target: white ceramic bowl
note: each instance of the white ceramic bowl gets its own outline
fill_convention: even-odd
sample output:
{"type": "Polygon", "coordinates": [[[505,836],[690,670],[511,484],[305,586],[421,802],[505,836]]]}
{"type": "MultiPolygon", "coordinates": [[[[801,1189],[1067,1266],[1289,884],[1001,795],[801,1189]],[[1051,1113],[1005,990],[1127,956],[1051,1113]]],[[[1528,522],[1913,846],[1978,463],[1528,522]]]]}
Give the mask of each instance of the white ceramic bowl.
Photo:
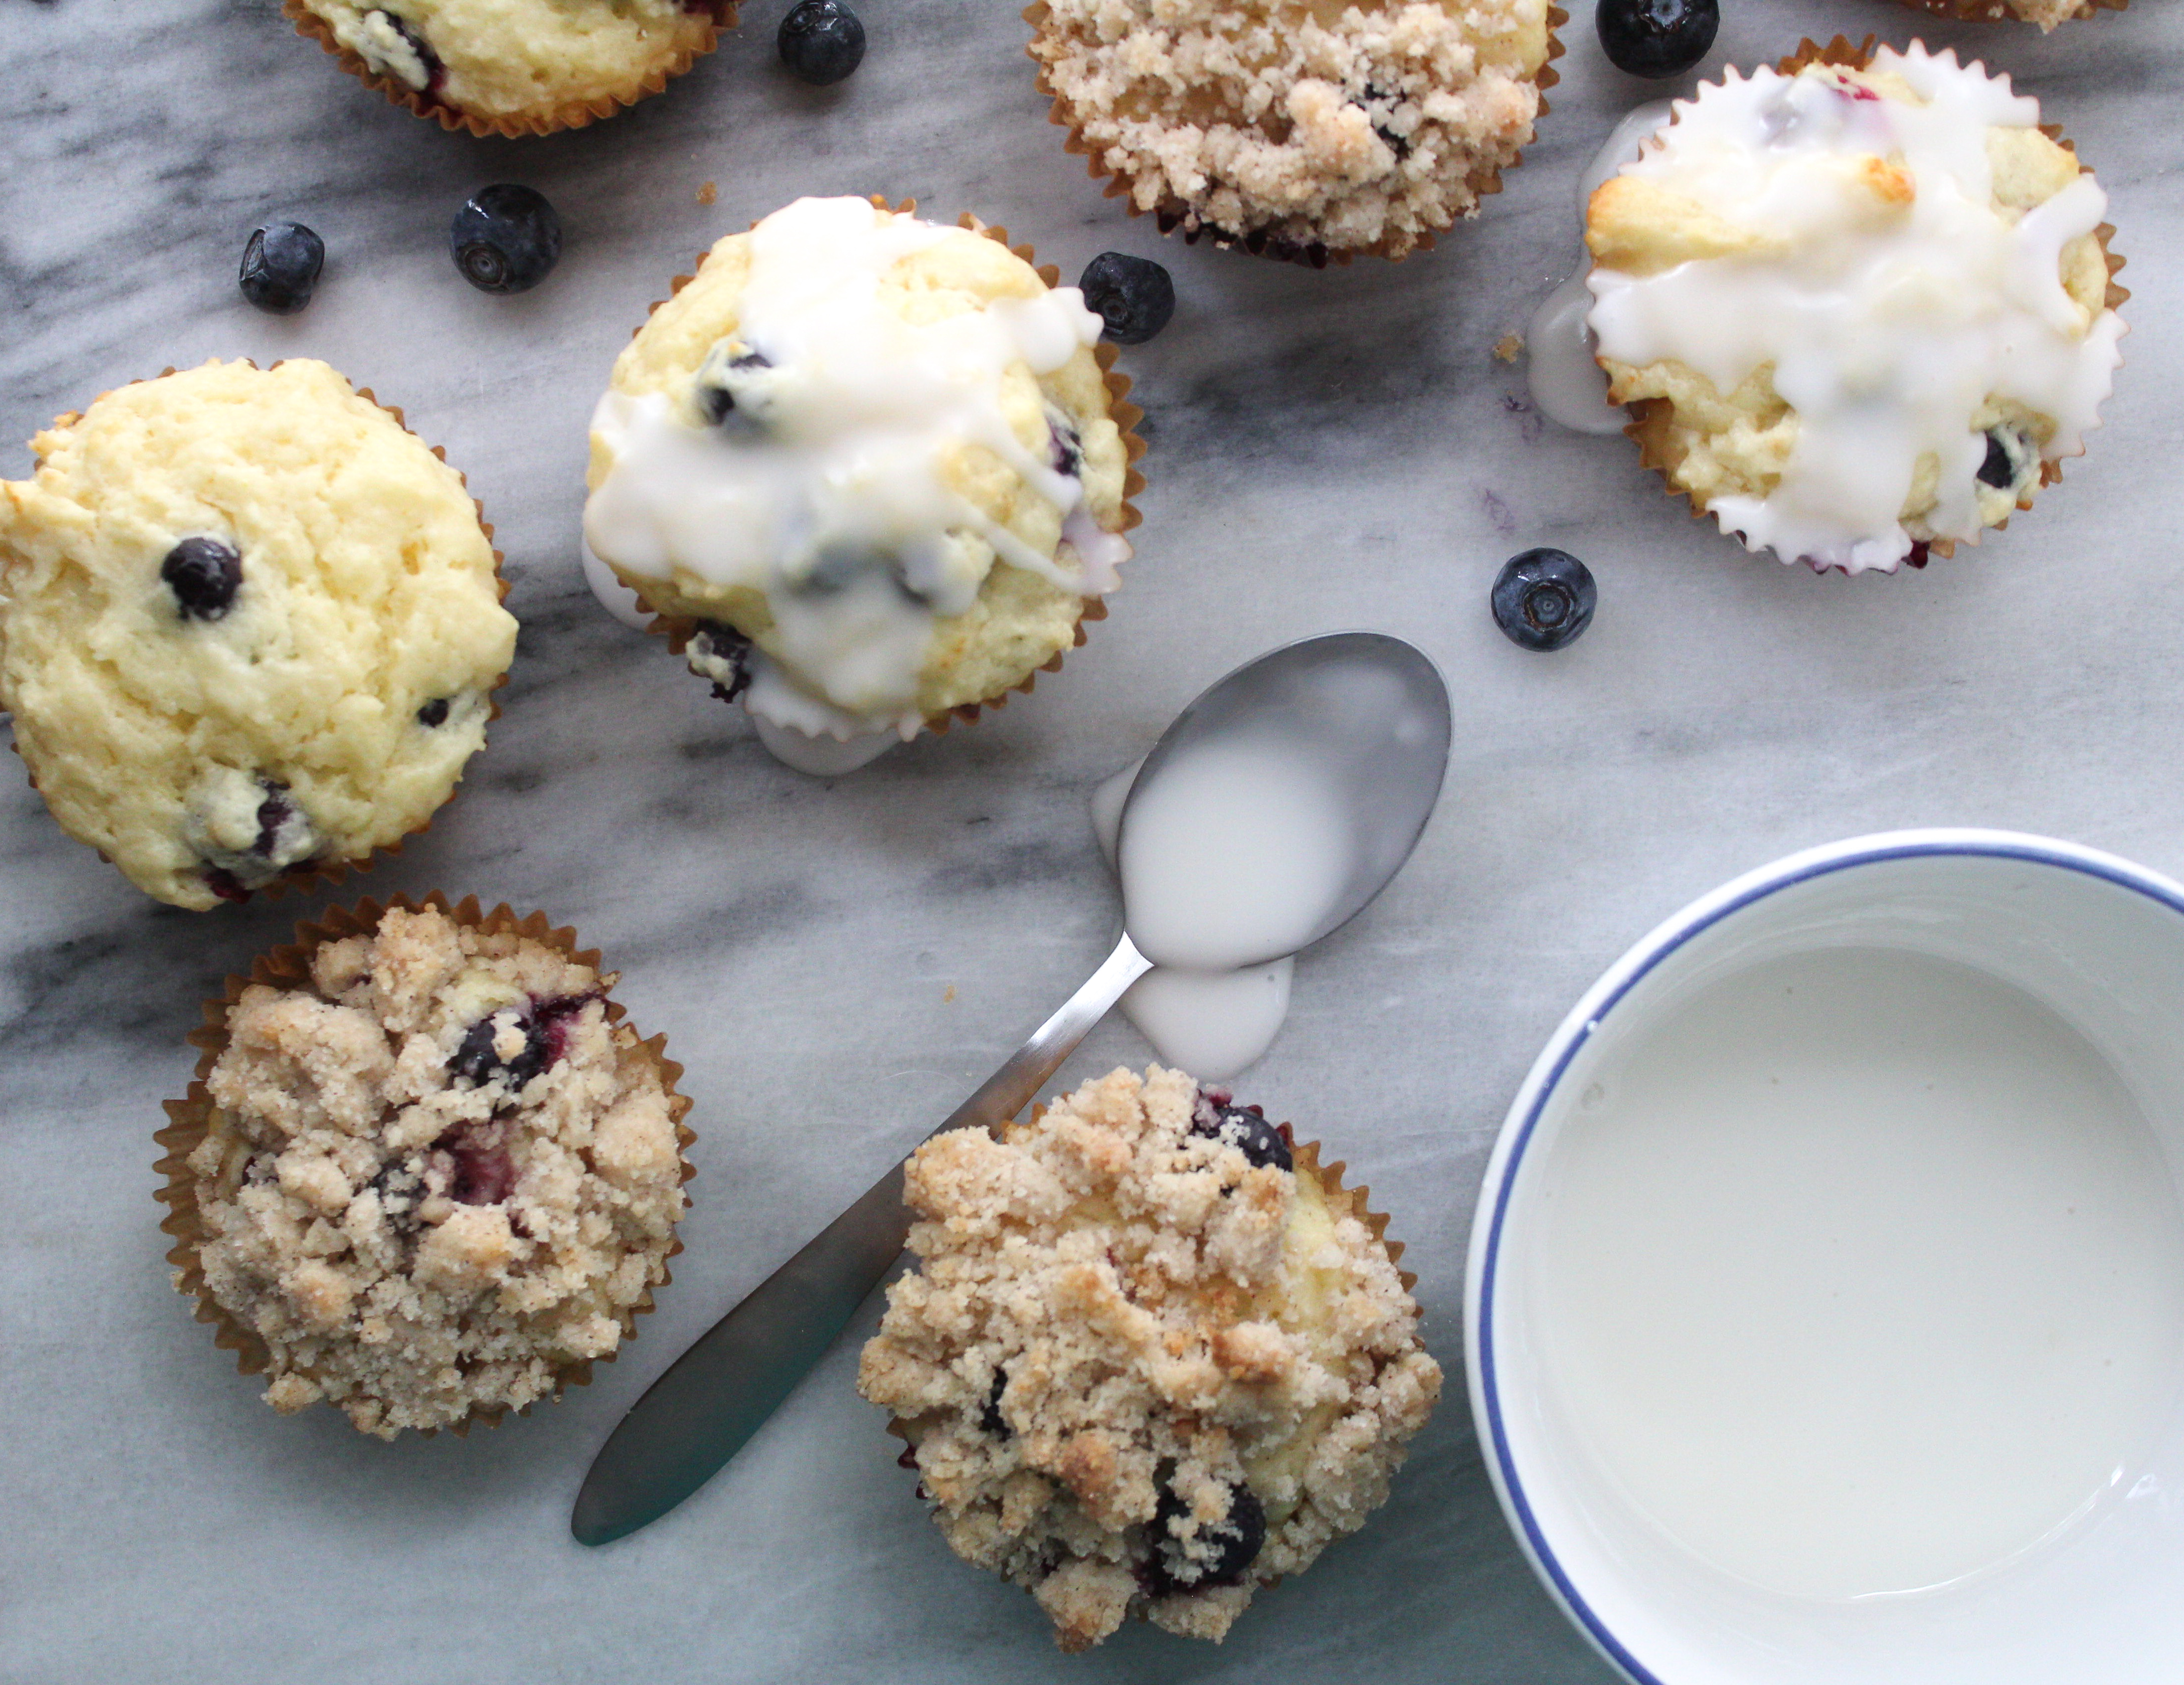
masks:
{"type": "Polygon", "coordinates": [[[1467,1353],[1473,1408],[1487,1462],[1508,1519],[1536,1571],[1569,1618],[1623,1675],[1641,1685],[2167,1685],[2184,1679],[2184,1401],[2099,1497],[2039,1544],[1988,1571],[1909,1595],[1835,1599],[1783,1595],[1719,1571],[1653,1522],[1571,1429],[1538,1322],[1543,1191],[1554,1183],[1556,1143],[1592,1079],[1700,990],[1782,956],[1828,947],[1900,948],[1981,971],[2031,996],[2088,1041],[2145,1114],[2174,1190],[2184,1165],[2184,888],[2113,856],[2035,837],[1987,831],[1928,830],[1860,838],[1791,856],[1729,884],[1670,918],[1634,946],[1583,996],[1539,1057],[1509,1113],[1487,1169],[1474,1222],[1467,1297],[1467,1353]]]}

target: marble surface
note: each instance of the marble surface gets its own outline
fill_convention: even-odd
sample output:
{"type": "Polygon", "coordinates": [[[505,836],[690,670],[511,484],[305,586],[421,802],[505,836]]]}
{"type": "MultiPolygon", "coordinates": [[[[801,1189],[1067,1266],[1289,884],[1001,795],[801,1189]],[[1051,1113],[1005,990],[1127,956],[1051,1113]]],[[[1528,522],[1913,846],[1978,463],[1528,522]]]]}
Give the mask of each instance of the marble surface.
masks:
{"type": "MultiPolygon", "coordinates": [[[[670,93],[591,131],[519,144],[453,137],[367,95],[258,0],[0,0],[0,438],[12,442],[109,385],[213,355],[321,355],[397,405],[469,475],[505,546],[523,637],[503,717],[455,805],[355,890],[443,888],[546,908],[605,948],[636,1021],[688,1064],[699,1173],[674,1285],[625,1357],[560,1405],[468,1440],[369,1442],[329,1411],[276,1420],[168,1289],[150,1169],[160,1099],[184,1085],[198,1002],[307,909],[291,901],[196,916],[153,906],[57,829],[18,778],[0,781],[0,1677],[9,1681],[764,1679],[1601,1681],[1607,1677],[1532,1582],[1485,1483],[1457,1375],[1462,1254],[1479,1170],[1508,1096],[1567,1004],[1634,938],[1696,893],[1789,849],[1897,824],[1981,823],[2059,834],[2184,875],[2184,533],[2175,495],[2184,184],[2173,114],[2184,74],[2184,7],[2157,0],[2042,38],[2026,26],[1939,25],[1886,0],[1736,0],[1708,69],[1774,58],[1808,31],[1953,41],[2017,75],[2100,167],[2135,293],[2126,370],[2089,455],[2004,536],[1919,574],[1845,581],[1750,558],[1663,497],[1624,441],[1560,433],[1527,411],[1521,371],[1490,356],[1574,252],[1571,184],[1616,114],[1654,92],[1609,70],[1581,19],[1538,144],[1478,223],[1412,261],[1313,273],[1170,243],[1102,197],[1044,120],[1011,0],[870,0],[867,64],[838,91],[802,89],[773,64],[772,0],[670,93]],[[1278,640],[1346,626],[1408,635],[1444,666],[1461,723],[1446,797],[1415,862],[1379,905],[1299,963],[1290,1025],[1243,1087],[1357,1166],[1407,1240],[1451,1392],[1377,1523],[1262,1601],[1218,1650],[1139,1629],[1062,1666],[1029,1599],[956,1564],[924,1519],[843,1345],[728,1471],[663,1523],[599,1553],[571,1543],[565,1517],[590,1453],[652,1375],[959,1099],[1106,951],[1117,916],[1084,803],[1206,681],[1278,640]],[[1157,256],[1174,269],[1182,304],[1162,339],[1130,354],[1152,445],[1139,555],[1091,644],[1004,712],[828,784],[784,772],[672,661],[595,608],[576,555],[586,415],[611,356],[669,277],[716,235],[801,192],[872,190],[1000,220],[1069,273],[1108,247],[1157,256]],[[445,256],[446,221],[466,192],[507,178],[547,191],[570,230],[560,270],[533,294],[496,300],[463,287],[445,256]],[[1589,559],[1602,600],[1585,640],[1552,658],[1512,647],[1487,618],[1486,584],[1507,554],[1547,542],[1589,559]],[[254,222],[284,212],[318,227],[332,254],[318,303],[285,322],[245,308],[232,276],[254,222]]],[[[1146,1057],[1119,1019],[1096,1032],[1064,1079],[1146,1057]]]]}

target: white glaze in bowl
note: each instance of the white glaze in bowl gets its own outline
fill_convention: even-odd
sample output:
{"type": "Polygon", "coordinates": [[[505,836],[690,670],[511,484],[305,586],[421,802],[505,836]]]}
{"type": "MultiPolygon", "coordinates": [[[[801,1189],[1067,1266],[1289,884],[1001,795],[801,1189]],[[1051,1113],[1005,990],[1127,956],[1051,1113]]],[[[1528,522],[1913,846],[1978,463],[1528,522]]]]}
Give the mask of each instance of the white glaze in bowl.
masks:
{"type": "MultiPolygon", "coordinates": [[[[2176,1181],[2184,1158],[2184,888],[2113,856],[2044,839],[1996,832],[1934,830],[1856,839],[1775,862],[1701,899],[1638,942],[1580,1001],[1540,1054],[1509,1113],[1484,1180],[1472,1235],[1465,1331],[1474,1412],[1499,1498],[1524,1549],[1566,1615],[1627,1678],[1652,1685],[2044,1685],[2062,1680],[2128,1685],[2174,1679],[2184,1649],[2184,1413],[2176,1386],[2176,1181]],[[1719,1202],[1695,1250],[1724,1230],[1720,1296],[1758,1292],[1801,1326],[1829,1326],[1820,1308],[1865,1298],[1859,1318],[1831,1325],[1846,1363],[1863,1365],[1872,1420],[1892,1440],[1890,1495],[1847,1494],[1880,1534],[1951,1504],[1942,1541],[1906,1524],[1877,1549],[1869,1584],[1825,1504],[1825,1481],[1786,1481],[1778,1529],[1765,1549],[1738,1554],[1733,1529],[1689,1545],[1725,1515],[1754,1539],[1770,1513],[1764,1504],[1675,1504],[1721,1470],[1758,1482],[1766,1471],[1723,1414],[1681,1464],[1614,1441],[1618,1403],[1573,1383],[1572,1204],[1613,1221],[1614,1183],[1586,1177],[1587,1107],[1641,1115],[1619,1084],[1740,989],[1878,952],[1903,958],[1874,966],[1876,990],[1897,989],[1900,1010],[1814,1024],[1814,1040],[1853,1049],[1921,1009],[1908,978],[1958,975],[2021,1018],[2023,1044],[2050,1041],[2027,1071],[2057,1069],[2059,1047],[2081,1048],[2085,1094],[2114,1081],[2105,1126],[2139,1166],[2143,1219],[2120,1250],[2070,1286],[2061,1277],[2091,1254],[2064,1236],[2024,1230],[2043,1178],[2063,1179],[2084,1143],[2039,1139],[2037,1107],[2012,1125],[2025,1148],[2059,1151],[2014,1204],[1993,1176],[1952,1178],[1958,1143],[1930,1161],[1924,1185],[1882,1134],[1862,1143],[1902,1210],[1935,1215],[1875,1231],[1883,1244],[1913,1243],[1884,1269],[1861,1253],[1802,1281],[1774,1259],[1732,1263],[1730,1253],[1798,1216],[1794,1197],[1764,1222],[1719,1202]],[[2136,1345],[2141,1369],[2096,1424],[2080,1410],[2047,1442],[2020,1430],[2034,1416],[2000,1379],[1986,1409],[1975,1381],[1902,1343],[1917,1306],[1956,1259],[1988,1262],[1943,1308],[1974,1308],[1997,1336],[2020,1297],[2029,1327],[2044,1309],[2064,1340],[2053,1364],[2100,1364],[2136,1345]],[[1978,1229],[1988,1200],[1997,1230],[2059,1251],[2012,1286],[1992,1279],[2012,1251],[1978,1229]],[[1891,1572],[1904,1561],[1953,1561],[1940,1584],[1891,1572]],[[2121,1304],[2123,1336],[2084,1337],[2121,1304]],[[1925,1434],[1933,1466],[1901,1454],[1925,1434]],[[1875,1295],[1901,1269],[1904,1303],[1875,1295]],[[2075,1477],[2083,1498],[2056,1498],[2075,1477]]],[[[1753,1350],[1700,1294],[1704,1271],[1634,1254],[1630,1275],[1663,1284],[1658,1318],[1624,1345],[1621,1385],[1655,1372],[1671,1397],[1702,1359],[1691,1334],[1713,1317],[1733,1365],[1753,1350]]],[[[1633,1205],[1659,1214],[1658,1164],[1625,1156],[1633,1205]]],[[[2134,1179],[2109,1163],[2092,1181],[2128,1204],[2134,1179]]],[[[1947,1069],[1949,1052],[1915,1036],[1897,1046],[1947,1069]]],[[[1671,1420],[1633,1392],[1618,1420],[1671,1420]]],[[[2056,1398],[2094,1403],[2082,1370],[2056,1398]]],[[[2113,1218],[2087,1227],[2088,1245],[2115,1241],[2113,1218]]],[[[1658,1147],[1681,1153],[1672,1108],[1658,1147]]],[[[2020,1353],[2018,1374],[2044,1381],[2053,1375],[2020,1353]]],[[[1706,1063],[1731,1070],[1746,1050],[1730,1047],[1706,1063]]],[[[1631,1291],[1623,1314],[1637,1322],[1647,1301],[1631,1291]]],[[[1607,1295],[1626,1291],[1587,1263],[1607,1295]]]]}

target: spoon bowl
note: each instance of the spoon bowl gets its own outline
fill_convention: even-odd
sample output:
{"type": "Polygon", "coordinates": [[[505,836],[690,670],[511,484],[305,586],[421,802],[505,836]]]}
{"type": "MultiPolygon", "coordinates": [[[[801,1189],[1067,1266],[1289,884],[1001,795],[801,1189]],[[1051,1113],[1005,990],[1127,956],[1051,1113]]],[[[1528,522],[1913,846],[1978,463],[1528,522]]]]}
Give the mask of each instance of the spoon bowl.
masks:
{"type": "Polygon", "coordinates": [[[1125,799],[1116,851],[1131,940],[1155,963],[1211,972],[1263,965],[1314,943],[1348,921],[1375,896],[1407,859],[1439,798],[1453,728],[1446,687],[1431,661],[1412,644],[1386,634],[1356,632],[1319,635],[1277,649],[1230,672],[1185,707],[1144,760],[1125,799]]]}

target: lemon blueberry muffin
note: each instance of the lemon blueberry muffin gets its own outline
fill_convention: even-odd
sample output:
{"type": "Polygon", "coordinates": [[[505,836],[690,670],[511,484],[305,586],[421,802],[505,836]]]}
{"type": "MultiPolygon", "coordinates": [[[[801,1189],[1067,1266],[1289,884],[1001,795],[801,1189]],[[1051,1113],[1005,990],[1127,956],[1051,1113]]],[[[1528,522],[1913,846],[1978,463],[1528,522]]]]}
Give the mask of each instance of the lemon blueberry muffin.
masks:
{"type": "Polygon", "coordinates": [[[1417,1342],[1418,1310],[1362,1197],[1263,1116],[1178,1072],[1154,1066],[1142,1078],[1125,1068],[1089,1083],[997,1140],[981,1129],[950,1131],[921,1147],[905,1171],[917,1269],[891,1286],[883,1327],[862,1353],[860,1390],[893,1413],[945,1538],[960,1556],[1031,1590],[1067,1651],[1096,1644],[1134,1614],[1179,1634],[1219,1640],[1263,1582],[1306,1569],[1329,1542],[1362,1526],[1437,1399],[1442,1373],[1417,1342]]]}
{"type": "Polygon", "coordinates": [[[1027,14],[1035,25],[1030,51],[1074,148],[1089,153],[1095,172],[1114,176],[1136,210],[1156,215],[1163,226],[1276,256],[1319,262],[1366,252],[1398,259],[1475,210],[1531,137],[1561,14],[1546,0],[1362,0],[1354,5],[1300,7],[1272,0],[1044,0],[1027,14]]]}
{"type": "Polygon", "coordinates": [[[30,481],[0,483],[0,700],[14,715],[14,745],[58,820],[157,899],[196,909],[239,898],[288,873],[362,858],[426,824],[485,739],[490,697],[512,656],[516,624],[500,605],[495,555],[460,475],[325,363],[292,360],[265,371],[220,361],[110,392],[31,442],[39,463],[30,481]]]}
{"type": "Polygon", "coordinates": [[[999,240],[846,198],[800,200],[720,243],[621,353],[593,419],[586,534],[592,549],[655,613],[697,624],[686,652],[699,673],[764,717],[813,735],[915,732],[928,717],[999,697],[1067,650],[1128,554],[1129,448],[1095,345],[1102,325],[1076,288],[1057,288],[999,240]]]}
{"type": "Polygon", "coordinates": [[[684,1202],[677,1101],[658,1050],[610,1015],[604,996],[616,978],[504,918],[480,923],[398,905],[358,933],[319,942],[280,986],[252,982],[231,1002],[196,1110],[203,1135],[181,1154],[168,1197],[192,1216],[196,1239],[184,1276],[266,1353],[267,1402],[286,1414],[327,1399],[372,1435],[450,1426],[555,1396],[573,1367],[610,1356],[662,1280],[684,1202]]]}
{"type": "Polygon", "coordinates": [[[354,71],[415,111],[471,120],[473,129],[506,133],[540,132],[580,125],[655,92],[715,45],[719,28],[736,20],[733,0],[285,0],[289,16],[354,71]]]}
{"type": "Polygon", "coordinates": [[[1588,204],[1592,328],[1613,401],[1639,406],[1634,432],[1671,486],[1751,548],[1852,572],[1915,565],[2006,520],[2080,450],[2120,362],[2105,241],[2106,196],[2070,151],[2040,130],[2037,104],[1983,69],[1915,44],[1864,57],[1847,48],[1702,87],[1588,204]]]}

